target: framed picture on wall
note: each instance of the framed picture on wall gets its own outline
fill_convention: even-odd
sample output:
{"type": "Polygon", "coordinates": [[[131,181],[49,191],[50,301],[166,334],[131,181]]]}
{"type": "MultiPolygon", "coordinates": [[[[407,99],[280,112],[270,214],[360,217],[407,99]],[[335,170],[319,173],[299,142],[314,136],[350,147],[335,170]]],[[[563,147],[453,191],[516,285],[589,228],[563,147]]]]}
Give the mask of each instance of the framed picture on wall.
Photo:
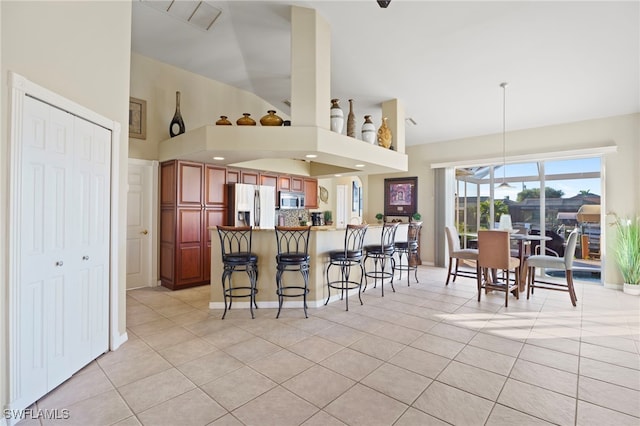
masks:
{"type": "Polygon", "coordinates": [[[359,205],[360,193],[358,184],[354,181],[352,181],[352,212],[357,212],[359,209],[359,205]]]}
{"type": "Polygon", "coordinates": [[[387,178],[384,182],[384,214],[392,216],[410,216],[417,212],[417,197],[418,193],[417,186],[417,177],[405,177],[403,178],[387,178]]]}
{"type": "Polygon", "coordinates": [[[146,102],[147,101],[131,97],[130,96],[129,117],[129,138],[146,139],[146,121],[147,117],[146,106],[146,102]]]}

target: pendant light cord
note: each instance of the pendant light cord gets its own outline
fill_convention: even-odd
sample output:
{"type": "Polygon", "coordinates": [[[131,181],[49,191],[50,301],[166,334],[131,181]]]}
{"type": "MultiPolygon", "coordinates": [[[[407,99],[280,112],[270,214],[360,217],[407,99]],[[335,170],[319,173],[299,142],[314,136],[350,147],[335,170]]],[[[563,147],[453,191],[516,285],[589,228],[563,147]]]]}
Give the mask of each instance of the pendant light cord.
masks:
{"type": "Polygon", "coordinates": [[[506,183],[506,88],[508,84],[506,81],[500,84],[503,90],[503,129],[502,133],[503,145],[503,185],[507,184],[506,183]]]}

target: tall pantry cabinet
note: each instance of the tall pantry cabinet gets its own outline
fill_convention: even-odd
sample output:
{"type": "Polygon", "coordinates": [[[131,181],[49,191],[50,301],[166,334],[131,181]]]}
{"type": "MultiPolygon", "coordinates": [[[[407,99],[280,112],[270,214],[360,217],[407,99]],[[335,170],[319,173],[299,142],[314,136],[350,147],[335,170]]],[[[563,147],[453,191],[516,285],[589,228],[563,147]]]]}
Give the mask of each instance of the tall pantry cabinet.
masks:
{"type": "Polygon", "coordinates": [[[162,285],[173,290],[210,283],[210,255],[211,241],[209,227],[224,224],[226,220],[226,168],[213,165],[177,160],[171,160],[161,164],[160,181],[160,277],[162,285]]]}

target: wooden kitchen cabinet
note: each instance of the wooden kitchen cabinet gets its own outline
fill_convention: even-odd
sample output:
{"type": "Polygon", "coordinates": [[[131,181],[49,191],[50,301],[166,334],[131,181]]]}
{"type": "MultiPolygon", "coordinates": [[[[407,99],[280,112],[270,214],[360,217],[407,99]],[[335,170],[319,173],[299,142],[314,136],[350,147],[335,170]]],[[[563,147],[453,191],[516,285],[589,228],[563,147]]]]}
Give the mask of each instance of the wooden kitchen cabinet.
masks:
{"type": "Polygon", "coordinates": [[[173,290],[209,283],[210,275],[210,249],[211,243],[207,227],[225,223],[226,215],[226,169],[212,165],[176,160],[161,163],[160,183],[161,203],[160,226],[160,277],[162,285],[173,290]]]}
{"type": "Polygon", "coordinates": [[[262,173],[260,175],[260,185],[276,187],[277,189],[278,181],[278,175],[276,174],[262,173]]]}
{"type": "Polygon", "coordinates": [[[317,179],[305,178],[303,180],[303,185],[305,197],[305,208],[318,208],[319,203],[318,202],[318,184],[317,179]]]}
{"type": "Polygon", "coordinates": [[[246,170],[242,170],[241,173],[241,183],[247,184],[258,185],[259,183],[259,176],[260,176],[259,172],[255,171],[246,170]]]}
{"type": "Polygon", "coordinates": [[[303,192],[304,190],[304,179],[300,177],[291,176],[291,191],[294,192],[303,192]]]}
{"type": "Polygon", "coordinates": [[[280,191],[291,191],[291,176],[284,175],[280,175],[278,179],[278,185],[277,190],[280,191]]]}

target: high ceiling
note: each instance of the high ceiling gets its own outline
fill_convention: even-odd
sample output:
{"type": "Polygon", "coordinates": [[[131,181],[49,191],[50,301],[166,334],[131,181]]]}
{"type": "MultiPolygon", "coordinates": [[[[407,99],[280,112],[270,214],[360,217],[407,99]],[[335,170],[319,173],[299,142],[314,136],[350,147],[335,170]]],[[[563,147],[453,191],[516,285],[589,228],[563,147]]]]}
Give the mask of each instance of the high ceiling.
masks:
{"type": "Polygon", "coordinates": [[[332,96],[340,99],[346,113],[349,98],[353,98],[359,129],[364,114],[371,114],[378,125],[381,120],[380,103],[393,98],[401,100],[409,117],[418,124],[407,123],[406,143],[413,145],[502,132],[502,81],[510,82],[506,92],[506,131],[640,112],[640,2],[636,1],[530,1],[393,1],[385,10],[374,0],[355,1],[207,1],[222,12],[209,31],[201,30],[137,1],[133,1],[132,38],[133,51],[254,93],[288,114],[290,108],[282,102],[290,98],[290,4],[316,9],[330,25],[332,36],[331,69],[332,96]]]}

